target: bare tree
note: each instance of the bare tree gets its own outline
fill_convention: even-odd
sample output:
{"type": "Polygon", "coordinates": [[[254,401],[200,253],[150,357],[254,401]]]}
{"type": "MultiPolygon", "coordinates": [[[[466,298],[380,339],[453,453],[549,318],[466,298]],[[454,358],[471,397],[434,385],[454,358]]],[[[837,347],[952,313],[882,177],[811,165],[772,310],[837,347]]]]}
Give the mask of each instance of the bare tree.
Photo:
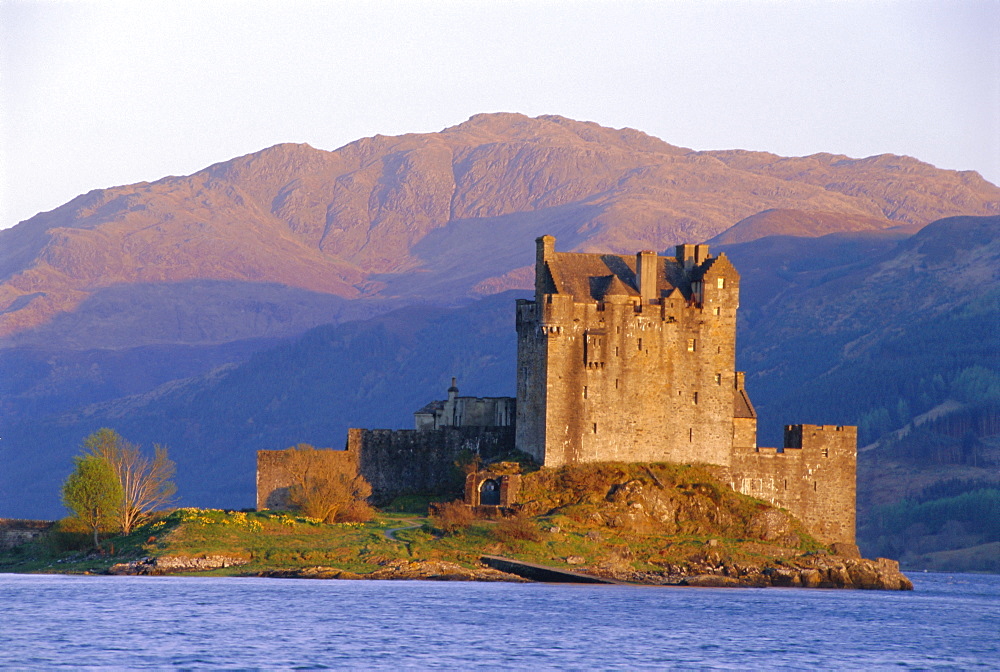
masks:
{"type": "Polygon", "coordinates": [[[155,443],[153,459],[143,455],[139,446],[124,439],[113,430],[104,428],[89,436],[84,443],[84,447],[90,450],[91,454],[104,460],[109,464],[117,476],[121,486],[121,502],[117,515],[123,534],[128,534],[148,519],[152,512],[171,503],[177,488],[171,480],[175,472],[175,466],[168,456],[167,448],[155,443]]]}
{"type": "Polygon", "coordinates": [[[371,519],[371,510],[366,500],[372,493],[372,488],[366,479],[359,474],[346,473],[337,461],[326,459],[325,451],[318,451],[309,444],[300,444],[288,450],[289,456],[285,463],[290,482],[289,501],[304,515],[327,522],[361,521],[371,519]]]}

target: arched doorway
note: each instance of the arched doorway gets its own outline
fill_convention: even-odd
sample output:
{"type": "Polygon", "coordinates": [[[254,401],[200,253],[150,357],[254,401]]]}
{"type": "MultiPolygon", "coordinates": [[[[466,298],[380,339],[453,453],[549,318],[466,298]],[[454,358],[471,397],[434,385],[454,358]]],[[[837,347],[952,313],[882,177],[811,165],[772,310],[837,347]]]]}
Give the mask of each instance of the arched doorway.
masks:
{"type": "Polygon", "coordinates": [[[489,505],[500,506],[500,485],[498,481],[493,479],[485,479],[480,486],[480,505],[489,505]]]}

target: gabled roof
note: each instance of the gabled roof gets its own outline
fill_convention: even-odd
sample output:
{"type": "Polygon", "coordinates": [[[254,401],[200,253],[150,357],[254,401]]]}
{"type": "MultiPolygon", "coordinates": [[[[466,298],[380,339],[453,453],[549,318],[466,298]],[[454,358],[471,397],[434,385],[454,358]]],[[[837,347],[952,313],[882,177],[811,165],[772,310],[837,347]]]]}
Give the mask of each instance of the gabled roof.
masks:
{"type": "Polygon", "coordinates": [[[735,390],[734,407],[734,418],[756,418],[756,412],[745,390],[741,388],[735,390]]]}
{"type": "Polygon", "coordinates": [[[438,411],[443,410],[445,401],[431,401],[423,407],[413,413],[416,414],[433,414],[438,411]]]}
{"type": "MultiPolygon", "coordinates": [[[[548,279],[551,278],[554,293],[572,295],[577,302],[603,301],[606,296],[639,297],[635,272],[635,257],[627,255],[576,253],[556,253],[547,261],[548,279]]],[[[658,280],[656,297],[675,288],[669,278],[678,278],[679,266],[672,257],[658,257],[658,280]]]]}

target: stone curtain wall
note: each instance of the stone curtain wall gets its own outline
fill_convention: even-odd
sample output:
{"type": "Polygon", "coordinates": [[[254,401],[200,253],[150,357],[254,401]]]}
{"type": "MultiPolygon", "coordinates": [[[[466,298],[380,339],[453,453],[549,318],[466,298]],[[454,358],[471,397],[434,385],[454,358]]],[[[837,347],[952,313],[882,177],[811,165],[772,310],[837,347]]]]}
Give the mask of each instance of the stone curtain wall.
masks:
{"type": "Polygon", "coordinates": [[[400,495],[454,492],[457,497],[462,491],[465,475],[454,465],[464,451],[479,455],[486,461],[514,450],[514,427],[449,427],[431,431],[368,429],[349,429],[348,451],[355,451],[359,456],[359,470],[371,484],[373,489],[373,500],[377,503],[385,503],[400,495]]]}
{"type": "Polygon", "coordinates": [[[0,551],[6,551],[29,541],[49,530],[53,525],[53,521],[6,519],[0,519],[0,551]]]}
{"type": "Polygon", "coordinates": [[[738,448],[734,450],[731,468],[732,487],[739,492],[768,501],[787,510],[804,524],[811,534],[823,543],[855,543],[856,509],[856,427],[844,426],[795,425],[786,427],[786,447],[781,451],[775,448],[738,448]]]}
{"type": "MultiPolygon", "coordinates": [[[[384,504],[401,495],[414,494],[447,494],[452,491],[457,498],[462,492],[464,475],[456,465],[463,453],[478,454],[486,461],[514,450],[514,427],[465,427],[422,430],[349,429],[346,450],[317,450],[326,459],[330,460],[349,477],[361,473],[373,487],[372,503],[384,504]]],[[[257,453],[257,509],[287,509],[290,480],[284,464],[290,451],[280,450],[262,450],[257,453]]]]}

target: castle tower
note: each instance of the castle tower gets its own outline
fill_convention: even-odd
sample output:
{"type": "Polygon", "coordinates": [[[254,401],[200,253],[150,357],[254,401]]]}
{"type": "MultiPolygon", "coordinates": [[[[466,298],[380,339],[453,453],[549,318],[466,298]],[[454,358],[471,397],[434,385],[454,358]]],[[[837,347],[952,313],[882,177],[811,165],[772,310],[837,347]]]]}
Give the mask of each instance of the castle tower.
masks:
{"type": "Polygon", "coordinates": [[[704,462],[729,466],[737,425],[739,442],[755,444],[755,416],[735,367],[735,332],[739,293],[739,275],[724,255],[710,257],[707,245],[678,245],[676,257],[661,257],[649,250],[630,256],[555,252],[555,238],[544,236],[536,240],[535,299],[518,301],[517,447],[547,466],[594,461],[655,461],[704,462]]]}

